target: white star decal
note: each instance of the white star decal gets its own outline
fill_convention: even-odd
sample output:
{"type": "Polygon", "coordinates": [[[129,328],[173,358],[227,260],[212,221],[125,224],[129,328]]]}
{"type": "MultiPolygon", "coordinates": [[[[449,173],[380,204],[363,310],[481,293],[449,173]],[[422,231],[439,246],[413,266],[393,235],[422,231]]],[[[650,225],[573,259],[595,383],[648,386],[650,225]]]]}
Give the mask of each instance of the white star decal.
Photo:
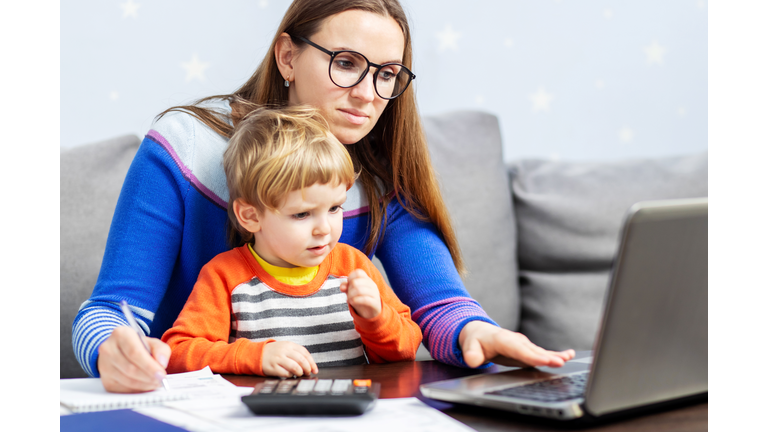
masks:
{"type": "Polygon", "coordinates": [[[657,41],[653,41],[651,45],[643,48],[645,52],[647,60],[649,64],[655,64],[653,63],[663,64],[663,57],[666,52],[666,48],[660,45],[659,45],[657,41]]]}
{"type": "Polygon", "coordinates": [[[210,65],[210,63],[202,62],[199,59],[196,53],[194,53],[191,61],[180,64],[187,72],[186,78],[186,82],[190,82],[194,79],[198,79],[200,81],[205,81],[205,77],[204,72],[210,65]]]}
{"type": "Polygon", "coordinates": [[[538,89],[538,91],[534,94],[530,94],[529,98],[533,103],[533,112],[542,111],[549,111],[551,101],[555,98],[552,93],[548,93],[543,87],[538,89]]]}
{"type": "Polygon", "coordinates": [[[447,24],[443,31],[436,33],[436,36],[439,40],[439,44],[438,51],[441,52],[445,51],[446,49],[450,49],[454,51],[458,51],[458,47],[457,42],[461,35],[461,34],[453,30],[450,24],[447,24]]]}
{"type": "Polygon", "coordinates": [[[141,4],[134,3],[133,0],[128,0],[127,2],[119,4],[123,11],[123,18],[129,17],[138,18],[137,11],[141,4]]]}
{"type": "Polygon", "coordinates": [[[618,134],[619,138],[622,142],[628,143],[633,140],[634,136],[634,132],[631,128],[627,127],[623,127],[623,128],[619,130],[618,134]]]}

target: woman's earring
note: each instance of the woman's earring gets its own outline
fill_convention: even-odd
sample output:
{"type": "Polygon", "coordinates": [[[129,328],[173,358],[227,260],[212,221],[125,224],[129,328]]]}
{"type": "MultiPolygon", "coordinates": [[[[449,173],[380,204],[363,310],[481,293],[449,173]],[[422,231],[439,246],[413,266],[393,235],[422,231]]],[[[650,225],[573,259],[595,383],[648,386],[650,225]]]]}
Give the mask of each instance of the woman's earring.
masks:
{"type": "Polygon", "coordinates": [[[286,87],[290,87],[290,82],[286,79],[284,82],[284,86],[286,87]]]}

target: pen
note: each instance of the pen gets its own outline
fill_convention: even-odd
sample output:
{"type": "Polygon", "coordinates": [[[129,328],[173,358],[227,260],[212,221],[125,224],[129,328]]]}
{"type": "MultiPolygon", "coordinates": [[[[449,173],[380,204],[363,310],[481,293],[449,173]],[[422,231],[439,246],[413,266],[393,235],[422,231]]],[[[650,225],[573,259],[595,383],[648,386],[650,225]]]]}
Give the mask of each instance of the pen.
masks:
{"type": "MultiPolygon", "coordinates": [[[[125,317],[129,323],[132,328],[136,331],[138,335],[140,340],[151,357],[151,351],[148,344],[145,341],[143,333],[136,320],[126,301],[125,300],[121,300],[120,306],[125,317]]],[[[163,378],[162,383],[165,390],[169,390],[168,389],[167,379],[163,378]]]]}

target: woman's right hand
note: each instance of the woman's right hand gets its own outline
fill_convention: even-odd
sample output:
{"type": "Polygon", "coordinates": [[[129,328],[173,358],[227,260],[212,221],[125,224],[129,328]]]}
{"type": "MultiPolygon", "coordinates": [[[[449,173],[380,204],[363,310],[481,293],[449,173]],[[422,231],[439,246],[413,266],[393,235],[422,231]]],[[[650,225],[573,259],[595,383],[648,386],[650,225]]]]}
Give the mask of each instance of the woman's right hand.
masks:
{"type": "Polygon", "coordinates": [[[149,354],[136,333],[132,328],[125,326],[115,327],[108,339],[100,345],[97,365],[103,386],[108,392],[123,393],[136,393],[154,390],[162,385],[162,380],[166,375],[166,368],[170,357],[171,351],[169,346],[157,338],[145,338],[153,355],[149,354]]]}

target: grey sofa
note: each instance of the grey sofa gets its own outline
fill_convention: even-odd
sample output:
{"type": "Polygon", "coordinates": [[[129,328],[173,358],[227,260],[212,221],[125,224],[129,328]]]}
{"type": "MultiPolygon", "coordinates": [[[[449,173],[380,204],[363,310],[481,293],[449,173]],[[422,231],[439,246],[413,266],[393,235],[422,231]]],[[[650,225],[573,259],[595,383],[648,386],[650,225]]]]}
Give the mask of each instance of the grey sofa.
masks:
{"type": "MultiPolygon", "coordinates": [[[[598,162],[557,162],[541,160],[522,160],[504,164],[498,120],[493,116],[482,112],[465,111],[424,118],[425,131],[446,202],[452,215],[469,272],[465,280],[469,292],[501,326],[524,333],[534,342],[548,349],[592,349],[624,211],[640,200],[707,196],[707,153],[661,158],[598,162]]],[[[140,142],[137,136],[124,136],[107,141],[61,151],[61,246],[60,378],[85,376],[74,357],[71,341],[71,324],[80,304],[88,298],[97,278],[112,215],[123,179],[140,142]]],[[[417,358],[430,358],[423,350],[417,358]]]]}

